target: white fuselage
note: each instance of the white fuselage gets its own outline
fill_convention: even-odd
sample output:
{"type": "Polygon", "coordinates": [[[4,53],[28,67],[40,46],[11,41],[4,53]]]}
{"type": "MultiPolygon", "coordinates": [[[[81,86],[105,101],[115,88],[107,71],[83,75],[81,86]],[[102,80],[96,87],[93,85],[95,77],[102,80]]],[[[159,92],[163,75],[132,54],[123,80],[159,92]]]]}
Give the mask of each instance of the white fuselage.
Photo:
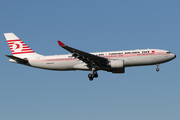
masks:
{"type": "Polygon", "coordinates": [[[62,42],[61,41],[57,41],[59,45],[59,46],[73,54],[62,55],[46,56],[44,56],[39,54],[35,52],[20,39],[13,33],[4,33],[6,39],[10,49],[13,55],[6,55],[6,56],[11,59],[8,61],[12,62],[29,66],[43,69],[52,70],[62,71],[75,70],[81,70],[92,71],[92,73],[88,73],[88,77],[91,82],[93,79],[98,77],[98,75],[97,71],[99,70],[103,70],[108,72],[117,73],[125,73],[125,67],[136,66],[154,65],[157,64],[156,72],[157,71],[159,71],[159,64],[170,61],[176,57],[177,56],[173,54],[166,50],[156,49],[144,49],[140,50],[140,49],[135,50],[117,51],[103,52],[89,53],[82,51],[66,45],[62,42]]]}
{"type": "MultiPolygon", "coordinates": [[[[91,53],[91,54],[107,58],[108,60],[117,59],[124,60],[124,67],[133,66],[137,66],[150,65],[159,64],[170,61],[171,60],[175,58],[175,55],[166,50],[156,49],[144,49],[142,50],[137,50],[119,51],[103,52],[91,53]]],[[[91,69],[87,67],[87,64],[76,58],[72,57],[72,54],[66,54],[68,55],[63,55],[45,56],[41,56],[34,58],[28,58],[29,64],[30,66],[44,69],[55,70],[63,71],[70,70],[91,70],[91,69]]],[[[98,70],[105,70],[109,69],[109,67],[99,67],[98,70]]],[[[11,62],[15,62],[16,61],[10,60],[11,62]]]]}

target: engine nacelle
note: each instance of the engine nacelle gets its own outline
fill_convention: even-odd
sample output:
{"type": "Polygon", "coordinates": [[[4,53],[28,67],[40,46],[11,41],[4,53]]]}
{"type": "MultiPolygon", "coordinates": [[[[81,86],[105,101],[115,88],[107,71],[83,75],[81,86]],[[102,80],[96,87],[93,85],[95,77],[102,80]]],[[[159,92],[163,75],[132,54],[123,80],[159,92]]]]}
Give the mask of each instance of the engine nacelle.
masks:
{"type": "Polygon", "coordinates": [[[111,70],[112,73],[125,73],[124,62],[124,60],[113,59],[109,61],[109,63],[112,69],[111,70]]]}
{"type": "Polygon", "coordinates": [[[124,60],[114,59],[113,59],[109,61],[111,68],[123,68],[124,66],[124,60]]]}

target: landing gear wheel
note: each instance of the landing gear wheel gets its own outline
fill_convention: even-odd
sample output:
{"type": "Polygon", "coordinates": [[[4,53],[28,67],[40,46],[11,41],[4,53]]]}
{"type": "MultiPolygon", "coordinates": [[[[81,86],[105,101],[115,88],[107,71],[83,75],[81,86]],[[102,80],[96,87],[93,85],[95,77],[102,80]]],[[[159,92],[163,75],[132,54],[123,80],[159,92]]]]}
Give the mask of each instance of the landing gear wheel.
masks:
{"type": "Polygon", "coordinates": [[[92,74],[88,74],[89,80],[92,81],[93,79],[92,75],[93,76],[92,74]]]}
{"type": "Polygon", "coordinates": [[[92,74],[88,74],[89,79],[91,76],[92,78],[92,74]]]}
{"type": "Polygon", "coordinates": [[[90,81],[94,80],[93,79],[98,77],[97,71],[96,70],[97,66],[93,67],[92,68],[92,75],[91,73],[89,74],[88,75],[90,81]]]}
{"type": "Polygon", "coordinates": [[[92,81],[93,79],[93,77],[89,77],[89,80],[92,81]]]}
{"type": "Polygon", "coordinates": [[[93,71],[94,76],[96,73],[97,75],[97,71],[93,71]]]}
{"type": "Polygon", "coordinates": [[[157,73],[159,70],[159,68],[156,68],[157,73]]]}
{"type": "Polygon", "coordinates": [[[98,76],[98,74],[94,74],[94,77],[97,78],[98,76]]]}
{"type": "Polygon", "coordinates": [[[97,71],[93,71],[93,77],[97,78],[98,76],[97,71]]]}

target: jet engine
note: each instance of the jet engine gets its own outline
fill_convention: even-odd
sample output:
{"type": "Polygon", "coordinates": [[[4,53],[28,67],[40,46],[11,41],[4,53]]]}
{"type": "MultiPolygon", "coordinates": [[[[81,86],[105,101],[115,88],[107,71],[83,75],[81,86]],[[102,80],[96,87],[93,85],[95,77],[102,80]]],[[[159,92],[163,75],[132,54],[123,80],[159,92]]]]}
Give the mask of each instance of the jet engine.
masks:
{"type": "Polygon", "coordinates": [[[109,62],[110,65],[112,69],[111,70],[112,73],[124,73],[125,71],[124,64],[124,60],[115,59],[111,59],[109,62]]]}
{"type": "Polygon", "coordinates": [[[124,66],[124,60],[114,59],[113,59],[109,61],[109,63],[112,69],[113,68],[123,68],[124,66]]]}

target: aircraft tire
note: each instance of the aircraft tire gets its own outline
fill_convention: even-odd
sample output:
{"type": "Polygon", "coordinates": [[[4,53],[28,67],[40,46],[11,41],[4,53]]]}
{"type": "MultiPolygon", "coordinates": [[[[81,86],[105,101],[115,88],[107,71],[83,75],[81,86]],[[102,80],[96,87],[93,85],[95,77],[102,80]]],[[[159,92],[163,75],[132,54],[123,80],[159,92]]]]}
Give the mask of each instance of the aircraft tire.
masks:
{"type": "Polygon", "coordinates": [[[92,81],[93,79],[93,75],[92,74],[88,74],[89,80],[92,81]]]}
{"type": "Polygon", "coordinates": [[[91,76],[92,78],[92,74],[88,74],[89,79],[91,76]]]}
{"type": "Polygon", "coordinates": [[[94,74],[94,77],[97,78],[98,76],[98,74],[94,74]]]}
{"type": "Polygon", "coordinates": [[[94,76],[96,73],[97,75],[97,71],[93,71],[94,76]]]}
{"type": "Polygon", "coordinates": [[[93,77],[89,77],[89,80],[92,81],[93,79],[93,77]]]}

